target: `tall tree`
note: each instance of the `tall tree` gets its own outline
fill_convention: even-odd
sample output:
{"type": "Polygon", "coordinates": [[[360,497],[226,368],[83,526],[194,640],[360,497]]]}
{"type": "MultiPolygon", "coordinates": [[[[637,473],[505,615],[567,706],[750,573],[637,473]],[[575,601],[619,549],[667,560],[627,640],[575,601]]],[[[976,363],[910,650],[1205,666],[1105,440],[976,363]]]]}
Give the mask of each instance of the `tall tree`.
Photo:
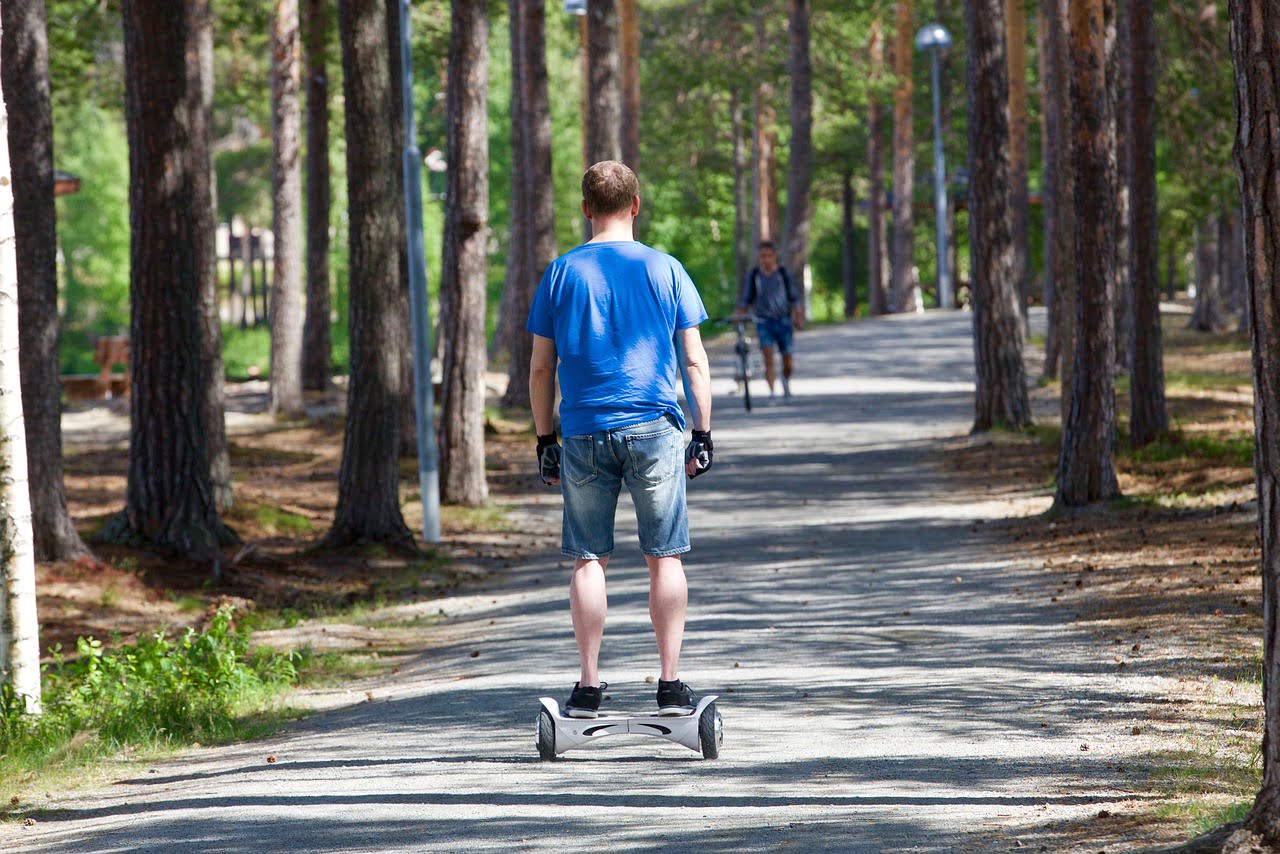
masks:
{"type": "Polygon", "coordinates": [[[520,99],[523,128],[520,138],[520,182],[523,186],[522,217],[524,221],[523,274],[513,302],[515,317],[512,355],[509,366],[509,383],[503,404],[527,406],[532,338],[524,326],[538,282],[557,254],[555,227],[555,204],[552,174],[552,151],[551,118],[545,35],[546,0],[518,0],[522,14],[520,62],[520,99]]]}
{"type": "MultiPolygon", "coordinates": [[[[446,95],[447,144],[449,167],[441,285],[442,329],[447,330],[444,344],[440,454],[441,498],[446,502],[478,507],[487,501],[484,437],[486,244],[488,237],[488,129],[487,125],[488,59],[487,0],[452,0],[449,67],[446,95]]],[[[594,42],[591,53],[593,67],[597,59],[594,42]]]]}
{"type": "Polygon", "coordinates": [[[750,216],[748,167],[746,150],[744,113],[741,88],[735,84],[731,93],[731,117],[733,137],[732,157],[734,170],[734,194],[735,212],[734,235],[734,280],[739,286],[744,281],[751,264],[750,235],[750,216]]]}
{"type": "Polygon", "coordinates": [[[753,213],[753,244],[763,241],[772,241],[778,239],[777,194],[775,175],[776,153],[776,114],[771,103],[772,87],[767,83],[762,83],[757,86],[754,103],[752,199],[753,213]]]}
{"type": "Polygon", "coordinates": [[[847,168],[842,175],[842,278],[844,301],[844,315],[846,320],[857,316],[858,300],[857,292],[855,235],[854,222],[855,194],[853,186],[853,175],[847,168]]]}
{"type": "Polygon", "coordinates": [[[1026,51],[1027,29],[1025,0],[1004,0],[1006,50],[1008,61],[1008,97],[1010,156],[1010,176],[1014,257],[1013,275],[1024,329],[1026,329],[1030,274],[1028,259],[1029,223],[1029,201],[1028,168],[1029,160],[1026,51]]]}
{"type": "Polygon", "coordinates": [[[974,337],[977,384],[974,431],[986,431],[998,425],[1020,430],[1031,423],[1022,350],[1022,327],[1016,273],[1018,263],[1013,226],[1008,80],[1004,43],[1003,0],[964,0],[968,90],[970,194],[970,247],[974,318],[974,337]]]}
{"type": "Polygon", "coordinates": [[[1238,118],[1235,160],[1239,168],[1250,297],[1249,306],[1253,359],[1255,434],[1255,462],[1264,621],[1262,783],[1245,825],[1222,848],[1230,853],[1280,848],[1280,217],[1274,201],[1274,189],[1280,181],[1280,164],[1275,155],[1280,143],[1275,117],[1280,113],[1280,9],[1275,4],[1230,0],[1231,48],[1235,71],[1235,101],[1238,118]]]}
{"type": "Polygon", "coordinates": [[[1062,506],[1075,507],[1116,496],[1119,491],[1113,457],[1116,428],[1114,358],[1114,247],[1113,238],[1115,191],[1112,150],[1115,142],[1106,79],[1105,0],[1072,0],[1069,10],[1070,32],[1072,126],[1071,138],[1074,150],[1077,268],[1075,303],[1076,329],[1068,415],[1063,428],[1056,500],[1062,506]]]}
{"type": "Polygon", "coordinates": [[[531,276],[529,269],[528,233],[530,228],[525,197],[527,183],[520,170],[524,167],[526,120],[523,93],[523,58],[525,37],[523,33],[523,0],[508,0],[508,15],[511,73],[510,138],[512,170],[510,185],[510,209],[506,266],[498,314],[498,332],[490,342],[489,353],[491,358],[504,351],[508,353],[508,383],[501,405],[511,407],[528,404],[527,376],[529,355],[521,353],[524,347],[531,346],[525,327],[529,306],[522,293],[528,289],[531,276]],[[527,381],[521,384],[517,378],[523,374],[527,381]],[[523,312],[518,305],[519,301],[525,303],[523,312]]]}
{"type": "Polygon", "coordinates": [[[640,48],[638,0],[618,0],[620,15],[621,66],[621,159],[635,171],[639,172],[640,124],[641,96],[640,83],[640,48]]]}
{"type": "Polygon", "coordinates": [[[1135,448],[1143,447],[1168,430],[1162,355],[1162,332],[1160,319],[1159,246],[1156,147],[1157,48],[1154,0],[1132,0],[1129,22],[1131,35],[1129,71],[1132,103],[1130,145],[1132,153],[1130,213],[1130,273],[1133,333],[1130,363],[1131,441],[1135,448]]]}
{"type": "Polygon", "coordinates": [[[211,381],[201,354],[201,280],[202,258],[197,189],[201,171],[192,157],[193,116],[203,93],[188,65],[193,31],[186,6],[154,0],[126,0],[122,3],[125,55],[126,107],[130,155],[131,281],[131,430],[125,510],[103,529],[103,540],[136,544],[148,543],[163,551],[216,561],[220,544],[234,538],[221,522],[210,476],[207,408],[182,404],[211,381]]]}
{"type": "MultiPolygon", "coordinates": [[[[938,58],[939,66],[940,120],[940,135],[944,141],[951,138],[952,120],[952,104],[951,89],[953,77],[951,70],[951,50],[941,51],[938,58]]],[[[948,193],[945,215],[946,223],[948,269],[953,280],[952,295],[954,301],[956,289],[955,283],[958,278],[958,243],[955,225],[955,205],[948,193]]],[[[935,0],[935,20],[951,28],[951,8],[953,0],[935,0]]]]}
{"type": "Polygon", "coordinates": [[[199,347],[205,381],[200,393],[205,416],[206,448],[215,500],[220,512],[229,509],[234,501],[230,460],[225,425],[225,375],[222,348],[222,311],[218,274],[216,236],[217,228],[216,177],[212,153],[214,73],[213,21],[209,0],[189,0],[185,4],[191,34],[186,44],[188,84],[198,94],[190,97],[191,121],[189,150],[191,160],[195,249],[199,265],[201,332],[199,347]]]}
{"type": "Polygon", "coordinates": [[[1130,272],[1130,184],[1132,168],[1131,125],[1129,1],[1125,0],[1108,0],[1107,40],[1108,44],[1107,77],[1112,121],[1114,125],[1116,190],[1114,240],[1116,257],[1115,264],[1115,356],[1118,371],[1129,370],[1133,332],[1130,272]]]}
{"type": "Polygon", "coordinates": [[[620,23],[617,0],[588,0],[588,79],[589,87],[586,144],[587,161],[591,164],[602,161],[621,159],[622,87],[619,49],[620,23]]]}
{"type": "Polygon", "coordinates": [[[1197,331],[1216,332],[1223,324],[1221,304],[1221,284],[1219,255],[1222,248],[1220,244],[1221,215],[1214,215],[1197,231],[1196,248],[1196,291],[1191,318],[1187,327],[1197,331]]]}
{"type": "Polygon", "coordinates": [[[398,223],[400,171],[391,166],[397,161],[392,129],[387,121],[391,108],[385,0],[341,0],[338,11],[344,80],[350,256],[350,377],[335,523],[325,539],[328,546],[342,546],[363,541],[384,543],[411,549],[414,540],[401,515],[398,485],[398,455],[402,397],[402,351],[408,348],[401,311],[398,263],[398,223]]]}
{"type": "Polygon", "coordinates": [[[913,58],[912,5],[910,0],[898,0],[897,5],[893,63],[896,81],[893,122],[893,205],[891,294],[895,310],[902,313],[923,308],[914,274],[914,228],[913,209],[915,160],[914,155],[914,130],[912,62],[913,58]]]}
{"type": "Polygon", "coordinates": [[[332,356],[331,305],[329,274],[329,246],[330,180],[328,127],[329,115],[329,88],[326,64],[327,60],[329,11],[326,0],[305,0],[303,21],[306,50],[307,95],[306,102],[307,139],[306,152],[306,307],[303,342],[303,385],[305,389],[323,391],[329,387],[332,356]]]}
{"type": "MultiPolygon", "coordinates": [[[[403,152],[406,141],[402,101],[405,76],[401,58],[401,17],[400,0],[386,0],[388,63],[391,86],[391,110],[392,146],[397,153],[403,152]]],[[[397,318],[401,326],[401,336],[407,343],[412,341],[412,318],[410,310],[408,236],[405,215],[405,188],[402,161],[397,155],[394,168],[400,179],[395,182],[396,210],[392,215],[397,232],[398,284],[398,307],[397,318]]],[[[400,456],[413,457],[417,452],[417,436],[416,403],[414,393],[414,360],[412,346],[406,346],[401,352],[400,456]]]]}
{"type": "MultiPolygon", "coordinates": [[[[805,272],[808,260],[813,160],[812,135],[812,69],[810,57],[810,0],[790,0],[789,55],[789,75],[791,86],[790,111],[790,155],[788,163],[786,220],[784,234],[784,257],[792,275],[802,284],[807,283],[805,272]]],[[[804,297],[806,314],[809,310],[810,295],[806,284],[804,297]]]]}
{"type": "Polygon", "coordinates": [[[12,187],[5,195],[13,200],[11,227],[17,247],[17,297],[23,322],[16,328],[20,339],[22,406],[29,429],[25,432],[35,556],[40,561],[66,560],[89,554],[68,515],[63,475],[58,341],[59,329],[56,220],[52,150],[52,126],[47,32],[44,0],[10,0],[0,5],[0,76],[9,114],[7,150],[12,153],[12,187]]]}
{"type": "MultiPolygon", "coordinates": [[[[30,713],[38,713],[41,706],[41,682],[31,502],[28,484],[27,447],[23,415],[22,372],[20,365],[18,268],[16,254],[14,195],[9,155],[9,129],[4,97],[0,97],[0,687],[10,688],[30,713]]],[[[6,42],[0,57],[0,75],[8,92],[10,56],[7,7],[0,35],[6,42]]]]}
{"type": "Polygon", "coordinates": [[[1054,0],[1046,0],[1037,16],[1040,78],[1041,82],[1041,124],[1042,192],[1044,267],[1042,283],[1042,301],[1046,311],[1045,359],[1042,376],[1052,379],[1058,375],[1059,347],[1058,291],[1055,280],[1055,256],[1057,233],[1059,179],[1057,167],[1058,149],[1061,144],[1058,111],[1053,108],[1058,98],[1049,80],[1053,64],[1050,57],[1049,30],[1050,6],[1054,5],[1054,0]]]}
{"type": "Polygon", "coordinates": [[[1050,132],[1055,140],[1052,170],[1054,175],[1053,214],[1052,274],[1056,296],[1058,360],[1058,374],[1060,378],[1062,423],[1066,423],[1070,407],[1076,323],[1076,181],[1072,140],[1071,63],[1067,0],[1045,0],[1042,14],[1047,18],[1047,48],[1050,55],[1046,88],[1049,94],[1046,110],[1050,116],[1050,132]]]}
{"type": "Polygon", "coordinates": [[[883,110],[879,88],[884,66],[884,41],[880,20],[877,16],[871,21],[868,48],[869,58],[867,124],[867,162],[869,191],[868,206],[868,295],[869,311],[873,316],[888,312],[888,297],[885,291],[885,234],[884,211],[885,205],[883,147],[883,110]]]}
{"type": "Polygon", "coordinates": [[[272,68],[272,165],[274,260],[270,318],[271,336],[270,409],[273,413],[293,419],[304,414],[302,392],[302,351],[304,319],[302,299],[302,223],[300,73],[300,38],[297,0],[275,0],[271,38],[272,68]]]}

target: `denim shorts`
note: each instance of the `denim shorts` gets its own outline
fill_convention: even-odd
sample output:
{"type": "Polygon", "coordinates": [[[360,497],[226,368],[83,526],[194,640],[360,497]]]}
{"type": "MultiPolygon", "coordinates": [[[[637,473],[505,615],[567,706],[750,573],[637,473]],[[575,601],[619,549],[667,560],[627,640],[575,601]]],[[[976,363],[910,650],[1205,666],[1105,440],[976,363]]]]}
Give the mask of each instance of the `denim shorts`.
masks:
{"type": "Polygon", "coordinates": [[[757,332],[760,348],[776,349],[785,355],[790,355],[793,351],[793,326],[790,317],[780,318],[761,318],[757,320],[757,332]]]}
{"type": "Polygon", "coordinates": [[[684,433],[670,415],[658,419],[635,425],[564,438],[561,468],[561,488],[564,501],[562,552],[568,556],[586,560],[608,557],[614,549],[614,522],[621,485],[627,484],[636,510],[641,551],[648,557],[665,557],[690,551],[684,469],[684,433]]]}

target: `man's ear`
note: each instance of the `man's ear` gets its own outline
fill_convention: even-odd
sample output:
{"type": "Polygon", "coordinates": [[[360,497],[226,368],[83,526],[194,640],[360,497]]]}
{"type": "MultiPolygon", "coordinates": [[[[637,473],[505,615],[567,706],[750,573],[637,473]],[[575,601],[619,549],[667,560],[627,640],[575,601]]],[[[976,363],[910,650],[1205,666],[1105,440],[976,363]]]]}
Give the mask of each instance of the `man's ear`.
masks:
{"type": "Polygon", "coordinates": [[[592,218],[585,199],[581,201],[581,207],[584,217],[589,220],[592,218]]]}
{"type": "Polygon", "coordinates": [[[631,215],[633,219],[638,216],[640,209],[640,198],[637,194],[633,199],[631,207],[631,215]]]}

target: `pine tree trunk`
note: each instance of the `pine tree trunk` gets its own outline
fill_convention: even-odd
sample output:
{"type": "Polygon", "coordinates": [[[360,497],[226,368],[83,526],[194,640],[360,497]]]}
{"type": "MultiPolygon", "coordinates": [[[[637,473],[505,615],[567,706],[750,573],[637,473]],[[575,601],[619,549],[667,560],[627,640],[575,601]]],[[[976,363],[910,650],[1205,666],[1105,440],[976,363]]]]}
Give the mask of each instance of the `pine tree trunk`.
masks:
{"type": "Polygon", "coordinates": [[[1191,319],[1187,328],[1203,332],[1214,332],[1221,326],[1220,291],[1219,239],[1221,216],[1214,215],[1200,230],[1196,245],[1196,292],[1191,319]]]}
{"type": "MultiPolygon", "coordinates": [[[[812,137],[812,70],[810,58],[810,0],[790,0],[789,76],[791,85],[790,112],[790,154],[788,163],[786,223],[784,233],[783,259],[798,283],[804,283],[808,257],[811,211],[811,189],[813,160],[812,137]]],[[[807,310],[810,295],[806,292],[805,305],[807,310]]]]}
{"type": "Polygon", "coordinates": [[[192,101],[191,160],[197,251],[201,266],[199,274],[202,329],[200,344],[206,382],[202,392],[207,437],[206,444],[212,486],[219,511],[226,511],[234,505],[232,477],[225,425],[225,374],[222,350],[221,298],[218,280],[216,234],[217,228],[216,177],[212,154],[212,116],[215,82],[212,14],[208,0],[188,0],[186,6],[192,35],[187,45],[189,84],[199,90],[199,98],[192,101]]]}
{"type": "Polygon", "coordinates": [[[746,153],[744,112],[740,87],[734,86],[731,95],[731,114],[732,118],[735,216],[734,235],[734,281],[739,288],[743,282],[750,267],[750,212],[748,178],[748,166],[746,153]]]}
{"type": "Polygon", "coordinates": [[[220,544],[235,538],[221,523],[209,463],[209,420],[207,407],[182,405],[212,380],[202,353],[202,275],[207,263],[201,229],[205,205],[197,185],[209,175],[192,152],[198,137],[195,116],[204,97],[197,70],[189,68],[195,31],[186,6],[152,0],[124,0],[126,107],[130,154],[131,283],[131,431],[125,511],[103,529],[104,541],[151,546],[164,553],[215,561],[215,578],[220,544]]]}
{"type": "MultiPolygon", "coordinates": [[[[487,61],[487,0],[453,0],[446,106],[449,168],[441,289],[442,314],[448,306],[443,371],[441,449],[441,500],[450,503],[477,507],[487,500],[484,441],[486,244],[488,235],[487,61]]],[[[600,59],[592,45],[592,66],[600,59]]]]}
{"type": "Polygon", "coordinates": [[[622,87],[619,50],[620,24],[617,0],[588,0],[588,25],[589,95],[586,152],[589,164],[621,158],[622,87]]]}
{"type": "MultiPolygon", "coordinates": [[[[399,286],[397,297],[402,338],[407,342],[412,342],[412,320],[409,297],[409,268],[405,202],[402,153],[405,146],[405,128],[402,102],[404,75],[401,60],[400,0],[386,0],[388,63],[391,85],[391,108],[390,121],[393,135],[392,146],[396,155],[391,166],[400,177],[395,183],[397,204],[394,216],[398,236],[397,241],[399,286]]],[[[416,403],[414,393],[414,359],[411,343],[401,351],[400,457],[417,457],[417,436],[416,403]]]]}
{"type": "Polygon", "coordinates": [[[1130,12],[1130,62],[1132,110],[1130,137],[1131,156],[1130,237],[1129,251],[1133,334],[1130,364],[1131,442],[1134,448],[1142,448],[1168,430],[1162,354],[1162,334],[1160,311],[1158,243],[1159,238],[1156,145],[1157,40],[1155,24],[1155,0],[1133,0],[1130,12]]]}
{"type": "Polygon", "coordinates": [[[1014,257],[1013,275],[1019,302],[1019,311],[1024,335],[1027,329],[1027,312],[1030,282],[1029,257],[1029,223],[1030,209],[1028,179],[1029,151],[1027,93],[1027,64],[1026,51],[1027,29],[1025,0],[1004,0],[1006,50],[1008,61],[1008,94],[1010,154],[1010,176],[1014,257]]]}
{"type": "Polygon", "coordinates": [[[528,405],[528,367],[530,354],[523,351],[531,347],[529,335],[524,329],[528,313],[527,301],[520,292],[527,289],[531,274],[529,270],[528,232],[531,226],[528,220],[528,207],[525,196],[527,184],[522,173],[524,168],[526,123],[523,79],[524,25],[524,0],[508,0],[508,13],[511,71],[510,139],[512,171],[510,185],[510,210],[506,264],[503,289],[499,306],[498,331],[490,345],[489,354],[491,360],[503,351],[509,356],[507,388],[501,402],[504,407],[528,405]],[[525,302],[523,313],[517,306],[517,302],[525,302]]]}
{"type": "Polygon", "coordinates": [[[1225,845],[1224,851],[1247,851],[1253,834],[1271,850],[1280,847],[1280,323],[1280,223],[1273,193],[1280,179],[1280,164],[1274,155],[1280,144],[1275,118],[1280,109],[1280,10],[1275,5],[1230,0],[1231,40],[1238,114],[1235,158],[1239,169],[1250,298],[1249,303],[1253,357],[1255,432],[1255,469],[1257,484],[1264,626],[1262,784],[1244,829],[1225,845]]]}
{"type": "Polygon", "coordinates": [[[1043,5],[1038,17],[1039,59],[1041,90],[1042,193],[1044,264],[1042,288],[1042,298],[1046,314],[1046,338],[1043,377],[1057,378],[1060,357],[1059,336],[1059,318],[1060,302],[1055,277],[1055,249],[1057,226],[1059,183],[1058,172],[1054,166],[1058,157],[1058,148],[1061,144],[1058,112],[1052,108],[1056,96],[1050,80],[1050,68],[1048,14],[1043,5]]]}
{"type": "Polygon", "coordinates": [[[854,220],[855,196],[851,172],[846,170],[842,177],[842,277],[844,300],[844,316],[846,320],[857,317],[858,300],[856,274],[856,260],[854,220]]]}
{"type": "Polygon", "coordinates": [[[46,22],[44,0],[10,0],[0,5],[2,52],[0,75],[9,116],[7,148],[12,154],[13,229],[17,247],[17,298],[22,320],[17,332],[20,338],[21,395],[27,426],[25,434],[35,559],[41,561],[67,560],[89,555],[67,511],[62,459],[61,412],[58,342],[59,322],[56,262],[57,247],[52,148],[52,126],[46,22]]]}
{"type": "Polygon", "coordinates": [[[753,244],[777,240],[776,191],[774,184],[774,169],[776,162],[774,143],[776,136],[772,129],[777,117],[769,102],[772,95],[772,88],[767,84],[762,84],[756,90],[754,110],[753,179],[753,244]]]}
{"type": "Polygon", "coordinates": [[[300,38],[297,0],[276,0],[272,20],[272,100],[274,269],[271,302],[271,337],[270,408],[272,413],[288,418],[300,418],[304,413],[302,390],[302,344],[304,321],[302,297],[302,257],[303,251],[301,161],[300,62],[300,38]]]}
{"type": "Polygon", "coordinates": [[[884,42],[879,18],[874,18],[871,23],[868,46],[869,62],[869,90],[867,128],[867,162],[869,191],[868,206],[868,294],[869,310],[872,315],[880,315],[888,312],[888,296],[885,290],[884,270],[885,266],[885,233],[884,212],[885,204],[883,146],[883,124],[882,107],[876,89],[882,77],[884,58],[884,42]]]}
{"type": "Polygon", "coordinates": [[[891,295],[895,312],[911,312],[923,307],[915,280],[913,247],[914,235],[913,209],[915,160],[914,155],[914,130],[912,65],[913,53],[912,4],[907,0],[898,0],[893,58],[894,71],[897,78],[893,122],[893,203],[891,295]]]}
{"type": "Polygon", "coordinates": [[[399,504],[398,454],[403,397],[401,355],[408,347],[401,310],[398,248],[403,220],[400,190],[402,171],[391,166],[397,162],[393,131],[387,119],[392,108],[388,61],[386,0],[342,0],[338,7],[344,81],[350,250],[350,374],[345,432],[335,522],[324,543],[332,548],[363,541],[413,548],[413,537],[403,520],[399,504]]]}
{"type": "Polygon", "coordinates": [[[1050,93],[1047,106],[1056,141],[1053,167],[1055,183],[1054,198],[1053,267],[1052,272],[1056,297],[1062,423],[1066,424],[1069,414],[1074,365],[1076,318],[1077,269],[1076,236],[1076,182],[1072,137],[1071,65],[1067,0],[1045,0],[1044,13],[1047,18],[1047,43],[1050,55],[1049,72],[1046,85],[1050,93]]]}
{"type": "Polygon", "coordinates": [[[306,45],[307,98],[306,204],[306,312],[304,321],[303,386],[307,390],[323,391],[329,388],[332,357],[331,302],[329,275],[329,248],[330,180],[328,124],[329,118],[329,90],[326,63],[329,24],[327,0],[304,0],[304,26],[306,45]]]}
{"type": "Polygon", "coordinates": [[[1115,177],[1112,170],[1114,139],[1106,81],[1105,0],[1072,0],[1070,7],[1070,35],[1072,124],[1070,138],[1074,148],[1077,266],[1075,304],[1076,326],[1069,408],[1063,431],[1056,501],[1060,506],[1077,507],[1116,496],[1119,492],[1113,460],[1115,433],[1114,306],[1114,241],[1115,177]]]}
{"type": "Polygon", "coordinates": [[[1021,430],[1031,423],[1022,350],[1023,337],[1016,272],[1018,261],[1013,232],[1008,76],[1004,45],[1003,0],[964,0],[967,57],[970,193],[970,241],[976,374],[975,431],[985,431],[1000,426],[1021,430]]]}
{"type": "Polygon", "coordinates": [[[522,104],[525,126],[521,138],[524,187],[525,251],[524,268],[526,273],[515,293],[515,334],[506,396],[502,402],[508,406],[529,406],[529,363],[535,341],[524,326],[538,283],[552,261],[556,260],[556,196],[552,174],[552,114],[547,69],[547,3],[543,0],[519,0],[523,16],[521,62],[524,67],[521,74],[522,104]]]}
{"type": "MultiPolygon", "coordinates": [[[[9,154],[9,126],[4,97],[0,97],[0,686],[10,687],[15,695],[24,699],[25,711],[35,714],[41,711],[41,681],[32,515],[28,477],[20,356],[18,268],[16,254],[14,194],[9,154]]],[[[15,59],[9,40],[9,10],[5,8],[3,25],[5,43],[0,59],[5,95],[10,88],[9,64],[15,59]]],[[[52,201],[52,177],[50,173],[49,194],[52,201]]],[[[14,27],[20,34],[26,27],[14,27]]]]}
{"type": "Polygon", "coordinates": [[[1117,371],[1128,372],[1133,341],[1132,297],[1130,275],[1130,184],[1132,167],[1131,134],[1130,34],[1128,0],[1110,0],[1109,9],[1113,10],[1108,20],[1108,53],[1107,66],[1108,86],[1115,140],[1116,203],[1115,208],[1115,358],[1117,371]]]}
{"type": "Polygon", "coordinates": [[[638,6],[637,0],[618,0],[620,16],[621,68],[621,159],[634,171],[639,172],[640,122],[641,99],[640,82],[640,48],[638,6]]]}

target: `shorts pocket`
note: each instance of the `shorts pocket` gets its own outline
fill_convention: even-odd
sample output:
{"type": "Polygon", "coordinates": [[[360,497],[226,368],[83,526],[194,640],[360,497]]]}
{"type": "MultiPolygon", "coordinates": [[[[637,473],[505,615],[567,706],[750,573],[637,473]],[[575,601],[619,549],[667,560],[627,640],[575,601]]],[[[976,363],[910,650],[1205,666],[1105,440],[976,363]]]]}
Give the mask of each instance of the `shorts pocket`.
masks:
{"type": "Polygon", "coordinates": [[[654,433],[639,434],[626,436],[626,443],[635,480],[646,485],[655,485],[663,483],[679,473],[681,465],[680,441],[682,434],[669,427],[654,433]]]}
{"type": "Polygon", "coordinates": [[[594,456],[594,442],[591,434],[582,436],[564,437],[562,445],[562,477],[576,486],[582,486],[594,480],[597,475],[594,456]]]}

